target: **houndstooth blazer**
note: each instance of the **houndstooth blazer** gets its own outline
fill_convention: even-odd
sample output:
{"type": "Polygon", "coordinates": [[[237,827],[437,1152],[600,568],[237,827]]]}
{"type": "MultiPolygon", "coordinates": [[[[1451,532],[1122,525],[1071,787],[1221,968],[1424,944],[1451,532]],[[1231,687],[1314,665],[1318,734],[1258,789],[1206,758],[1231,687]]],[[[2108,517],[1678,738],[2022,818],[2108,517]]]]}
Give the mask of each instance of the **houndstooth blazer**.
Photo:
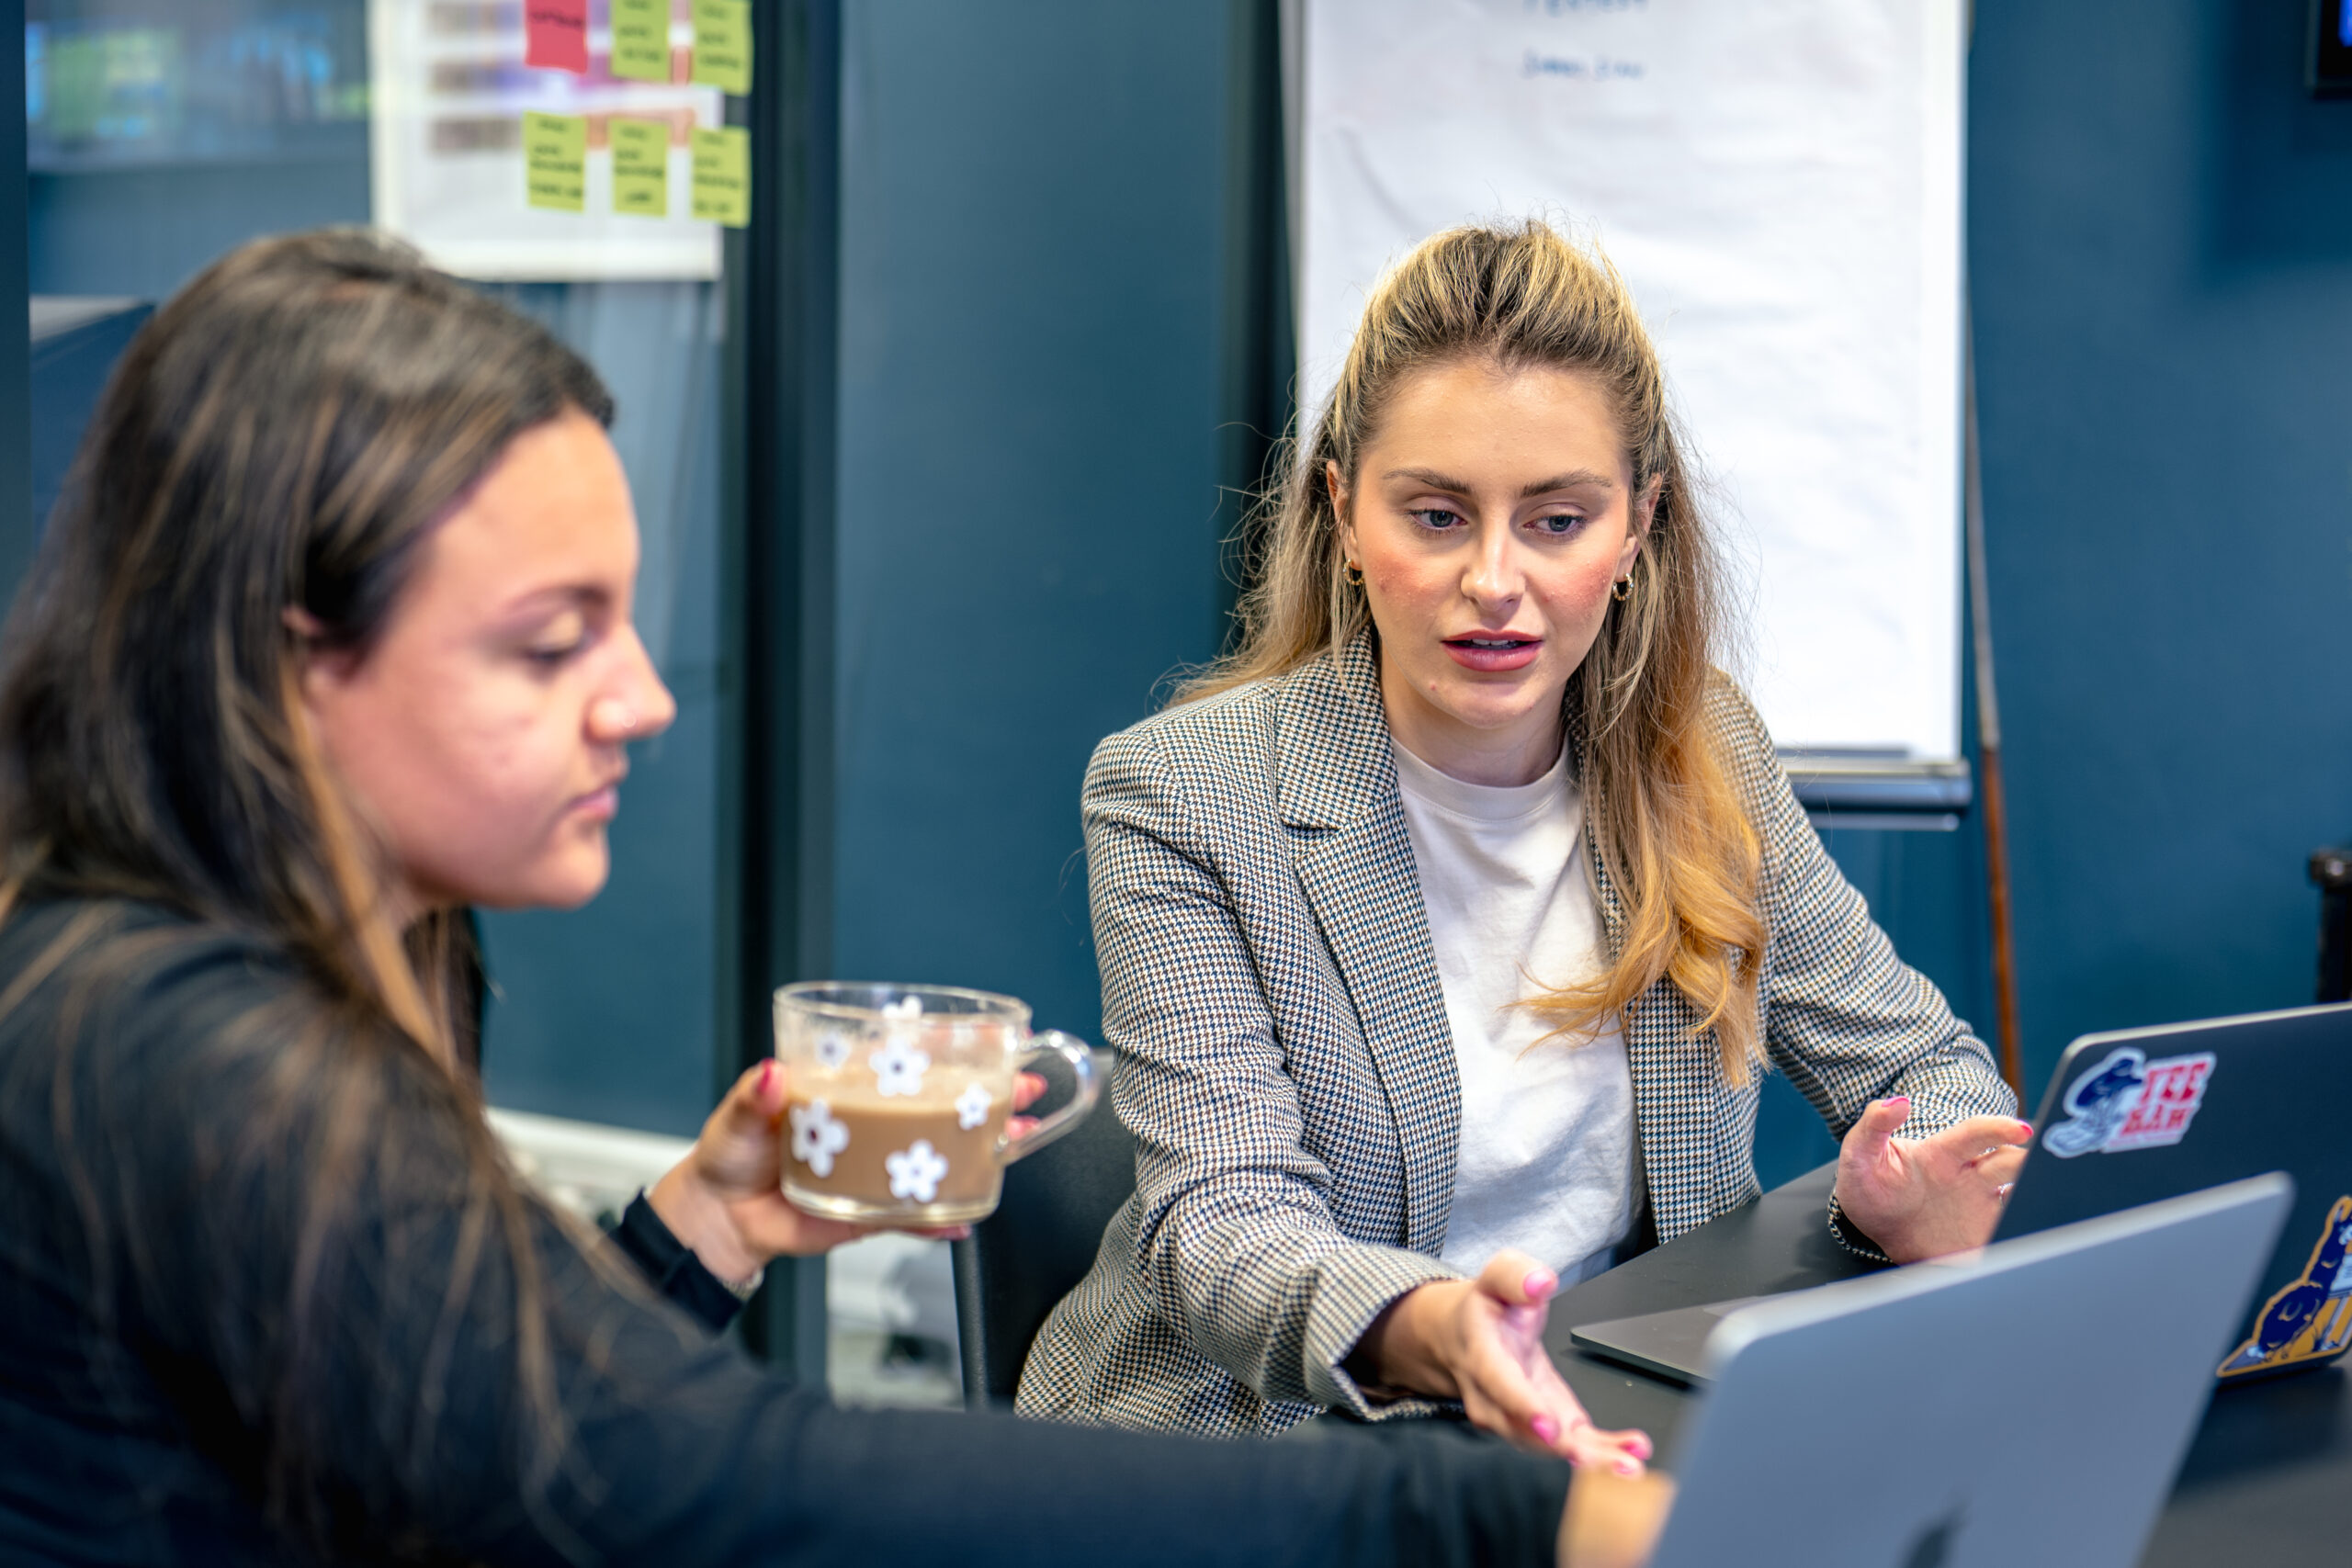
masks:
{"type": "MultiPolygon", "coordinates": [[[[1446,1234],[1460,1120],[1455,1060],[1368,639],[1342,655],[1163,713],[1103,742],[1086,776],[1083,814],[1107,1038],[1119,1050],[1112,1101],[1136,1138],[1137,1191],[1109,1223],[1092,1271],[1050,1314],[1028,1356],[1015,1406],[1028,1416],[1219,1435],[1274,1434],[1331,1405],[1368,1420],[1434,1410],[1430,1401],[1372,1402],[1341,1364],[1380,1310],[1418,1284],[1458,1274],[1438,1259],[1446,1234]]],[[[1724,681],[1708,715],[1762,839],[1762,897],[1770,931],[1759,990],[1770,1055],[1840,1136],[1871,1099],[1909,1093],[1913,1133],[2016,1110],[1986,1052],[1928,981],[1901,963],[1806,821],[1754,710],[1724,681]]],[[[1730,1085],[1681,995],[1661,981],[1625,1028],[1651,1221],[1667,1241],[1758,1194],[1751,1151],[1758,1088],[1730,1085]]],[[[1621,946],[1625,910],[1587,834],[1584,839],[1612,953],[1621,946]]]]}

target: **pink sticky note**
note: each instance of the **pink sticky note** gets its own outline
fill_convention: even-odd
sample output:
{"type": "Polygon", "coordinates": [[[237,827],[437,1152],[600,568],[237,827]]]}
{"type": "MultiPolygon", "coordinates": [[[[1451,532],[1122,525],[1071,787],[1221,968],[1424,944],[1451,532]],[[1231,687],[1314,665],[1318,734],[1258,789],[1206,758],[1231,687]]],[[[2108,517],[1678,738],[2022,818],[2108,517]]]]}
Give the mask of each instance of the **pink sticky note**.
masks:
{"type": "Polygon", "coordinates": [[[524,0],[526,40],[525,62],[527,67],[564,70],[585,75],[588,68],[588,0],[524,0]]]}

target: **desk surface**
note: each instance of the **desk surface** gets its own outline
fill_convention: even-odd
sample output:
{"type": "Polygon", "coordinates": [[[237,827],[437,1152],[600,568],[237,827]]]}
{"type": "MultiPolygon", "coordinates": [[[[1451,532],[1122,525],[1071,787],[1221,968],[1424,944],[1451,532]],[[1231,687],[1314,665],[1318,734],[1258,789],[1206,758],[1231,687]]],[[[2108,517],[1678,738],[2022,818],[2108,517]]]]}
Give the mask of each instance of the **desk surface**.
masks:
{"type": "MultiPolygon", "coordinates": [[[[2352,1382],[2341,1365],[2325,1371],[2218,1390],[2199,1429],[2143,1563],[2162,1568],[2237,1560],[2314,1562],[2345,1561],[2352,1536],[2352,1382]]],[[[1564,1292],[1549,1313],[1547,1339],[1554,1359],[1596,1421],[1606,1427],[1638,1427],[1649,1432],[1669,1462],[1672,1434],[1695,1394],[1680,1386],[1617,1367],[1569,1346],[1572,1326],[1711,1301],[1797,1290],[1866,1272],[1871,1266],[1844,1251],[1828,1232],[1825,1212],[1835,1168],[1825,1167],[1662,1247],[1564,1292]]]]}

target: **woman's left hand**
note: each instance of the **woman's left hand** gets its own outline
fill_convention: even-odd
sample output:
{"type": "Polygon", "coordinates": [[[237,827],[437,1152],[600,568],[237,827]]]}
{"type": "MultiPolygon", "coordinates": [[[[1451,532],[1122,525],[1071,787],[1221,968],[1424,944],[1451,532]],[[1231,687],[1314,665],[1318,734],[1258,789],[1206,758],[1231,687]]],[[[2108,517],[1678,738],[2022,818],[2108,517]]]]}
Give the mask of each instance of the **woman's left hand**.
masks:
{"type": "Polygon", "coordinates": [[[2032,1132],[2030,1125],[2013,1117],[1980,1116],[1917,1141],[1894,1136],[1910,1113],[1907,1096],[1871,1102],[1840,1144],[1836,1196],[1844,1214],[1895,1262],[1908,1262],[1976,1247],[1989,1241],[2032,1132]]]}
{"type": "MultiPolygon", "coordinates": [[[[745,1073],[707,1120],[692,1150],[647,1193],[648,1201],[670,1230],[718,1279],[739,1282],[752,1280],[774,1257],[817,1255],[884,1228],[820,1217],[795,1207],[783,1195],[784,1123],[789,1069],[773,1059],[745,1073]]],[[[1014,1105],[1024,1109],[1045,1092],[1044,1080],[1025,1072],[1015,1077],[1014,1105]]],[[[968,1234],[968,1226],[915,1230],[916,1234],[952,1239],[968,1234]]],[[[1007,1132],[1017,1135],[1025,1118],[1009,1120],[1007,1132]]]]}

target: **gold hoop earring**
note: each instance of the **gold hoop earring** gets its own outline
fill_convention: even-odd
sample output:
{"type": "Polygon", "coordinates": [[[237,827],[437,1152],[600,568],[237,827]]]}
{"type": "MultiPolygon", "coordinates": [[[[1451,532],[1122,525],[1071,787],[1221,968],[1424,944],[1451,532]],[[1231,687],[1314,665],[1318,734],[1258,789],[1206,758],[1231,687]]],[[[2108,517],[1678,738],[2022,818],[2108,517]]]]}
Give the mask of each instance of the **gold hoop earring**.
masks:
{"type": "Polygon", "coordinates": [[[1363,573],[1360,566],[1351,560],[1342,562],[1346,580],[1351,586],[1362,587],[1365,581],[1363,573]]]}
{"type": "Polygon", "coordinates": [[[1611,591],[1611,598],[1620,603],[1629,601],[1632,595],[1632,580],[1630,572],[1626,577],[1617,580],[1611,591]]]}

